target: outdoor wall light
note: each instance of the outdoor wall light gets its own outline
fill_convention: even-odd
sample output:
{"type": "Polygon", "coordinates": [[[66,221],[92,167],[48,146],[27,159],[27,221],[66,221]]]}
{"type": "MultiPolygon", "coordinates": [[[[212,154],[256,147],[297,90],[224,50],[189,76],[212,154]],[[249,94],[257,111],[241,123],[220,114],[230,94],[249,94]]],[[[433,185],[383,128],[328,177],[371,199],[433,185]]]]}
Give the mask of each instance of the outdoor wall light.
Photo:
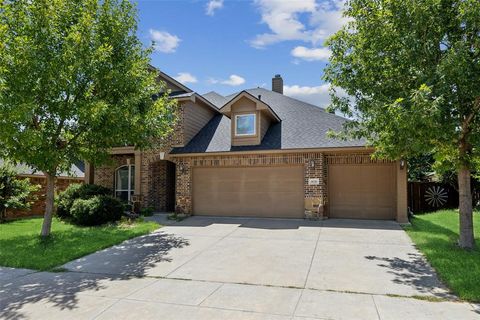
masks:
{"type": "Polygon", "coordinates": [[[180,172],[180,173],[184,174],[186,171],[185,164],[181,163],[178,164],[178,168],[180,172]]]}
{"type": "Polygon", "coordinates": [[[405,167],[405,161],[406,160],[402,159],[400,161],[400,168],[402,171],[405,167]]]}
{"type": "Polygon", "coordinates": [[[164,160],[165,158],[165,152],[160,152],[159,154],[160,160],[164,160]]]}

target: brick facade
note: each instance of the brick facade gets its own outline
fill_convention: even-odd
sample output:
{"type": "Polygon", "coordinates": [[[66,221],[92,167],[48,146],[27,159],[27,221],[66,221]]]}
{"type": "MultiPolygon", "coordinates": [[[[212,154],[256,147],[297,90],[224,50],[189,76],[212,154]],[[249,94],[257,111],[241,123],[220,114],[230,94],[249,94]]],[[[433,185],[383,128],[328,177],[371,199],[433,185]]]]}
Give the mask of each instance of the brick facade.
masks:
{"type": "Polygon", "coordinates": [[[326,181],[327,172],[325,162],[325,155],[322,153],[315,153],[310,153],[261,154],[231,155],[212,156],[178,157],[171,159],[177,164],[176,177],[176,204],[177,210],[184,213],[191,214],[193,209],[192,206],[192,168],[197,167],[233,167],[271,166],[286,165],[303,165],[305,174],[304,198],[307,200],[313,198],[325,201],[327,196],[326,181]],[[308,185],[309,178],[317,178],[321,181],[319,185],[308,185]]]}
{"type": "MultiPolygon", "coordinates": [[[[306,203],[310,202],[328,204],[328,198],[327,186],[328,182],[328,164],[362,164],[385,163],[390,161],[372,159],[369,153],[362,152],[338,153],[339,154],[317,152],[269,153],[182,156],[168,155],[168,148],[159,149],[141,152],[140,184],[140,190],[142,198],[142,205],[152,207],[157,211],[174,211],[189,214],[193,212],[192,201],[193,187],[192,183],[193,167],[237,167],[299,165],[304,166],[304,199],[306,203]],[[318,179],[320,184],[310,184],[308,179],[318,179]],[[161,160],[160,152],[165,152],[165,156],[170,160],[161,160]]],[[[116,168],[127,163],[128,158],[133,165],[135,160],[135,154],[126,155],[112,155],[112,165],[95,168],[95,183],[111,188],[114,186],[114,172],[116,168]]]]}
{"type": "Polygon", "coordinates": [[[119,167],[128,164],[128,158],[131,164],[134,164],[134,154],[128,154],[126,155],[113,155],[110,161],[107,165],[96,167],[94,173],[95,177],[94,179],[94,183],[110,189],[111,189],[113,193],[114,187],[115,181],[115,170],[119,167]]]}
{"type": "Polygon", "coordinates": [[[115,187],[115,170],[122,165],[127,165],[129,160],[131,165],[135,165],[136,156],[140,158],[140,170],[136,170],[136,176],[138,173],[141,177],[136,177],[135,183],[139,183],[140,187],[135,189],[140,192],[135,192],[136,195],[140,195],[141,203],[143,207],[151,207],[158,211],[174,211],[174,202],[175,178],[174,174],[175,170],[174,164],[166,160],[160,160],[160,152],[166,149],[158,149],[141,152],[118,155],[112,155],[111,160],[108,164],[94,168],[94,183],[109,188],[113,191],[115,187]]]}
{"type": "Polygon", "coordinates": [[[165,212],[174,210],[175,171],[175,167],[174,164],[166,160],[161,160],[160,155],[161,149],[157,150],[143,152],[141,156],[141,193],[143,197],[142,205],[145,206],[151,207],[158,211],[165,212]]]}

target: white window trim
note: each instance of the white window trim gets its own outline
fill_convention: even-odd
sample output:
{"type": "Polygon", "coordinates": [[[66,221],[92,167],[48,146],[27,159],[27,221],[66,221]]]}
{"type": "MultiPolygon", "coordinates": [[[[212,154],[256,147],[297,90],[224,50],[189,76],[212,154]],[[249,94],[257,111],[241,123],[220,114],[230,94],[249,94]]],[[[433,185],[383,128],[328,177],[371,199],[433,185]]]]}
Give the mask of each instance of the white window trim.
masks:
{"type": "Polygon", "coordinates": [[[235,136],[256,136],[256,129],[257,125],[256,120],[257,117],[256,113],[250,113],[246,114],[241,114],[235,115],[235,136]],[[237,131],[237,120],[239,117],[243,117],[246,116],[254,116],[254,127],[253,134],[251,133],[243,134],[239,134],[237,131]]]}
{"type": "Polygon", "coordinates": [[[134,165],[130,164],[131,165],[123,165],[119,167],[115,170],[115,196],[117,192],[127,192],[128,200],[130,203],[132,195],[131,193],[135,191],[135,186],[131,187],[132,179],[132,170],[134,170],[134,165]],[[118,177],[118,171],[124,167],[128,167],[128,189],[117,189],[118,177]]]}

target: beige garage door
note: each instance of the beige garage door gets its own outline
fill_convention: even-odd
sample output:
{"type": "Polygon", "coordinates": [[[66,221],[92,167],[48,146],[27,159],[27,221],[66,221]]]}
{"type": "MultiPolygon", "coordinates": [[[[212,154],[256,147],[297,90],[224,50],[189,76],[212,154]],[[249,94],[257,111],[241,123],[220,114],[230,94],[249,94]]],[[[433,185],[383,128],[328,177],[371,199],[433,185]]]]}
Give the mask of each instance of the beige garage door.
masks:
{"type": "Polygon", "coordinates": [[[373,219],[395,219],[396,203],[396,187],[394,165],[330,165],[328,169],[329,209],[329,216],[333,218],[350,218],[373,219]]]}
{"type": "Polygon", "coordinates": [[[303,166],[283,166],[281,167],[258,167],[236,168],[193,168],[193,210],[196,215],[241,216],[302,218],[304,214],[303,166]]]}

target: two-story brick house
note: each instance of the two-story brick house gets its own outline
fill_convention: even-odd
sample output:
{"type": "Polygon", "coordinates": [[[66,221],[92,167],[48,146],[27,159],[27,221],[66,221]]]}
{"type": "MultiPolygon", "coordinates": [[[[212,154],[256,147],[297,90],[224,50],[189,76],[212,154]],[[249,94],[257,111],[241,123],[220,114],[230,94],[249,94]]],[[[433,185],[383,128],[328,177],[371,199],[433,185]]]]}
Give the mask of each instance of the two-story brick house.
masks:
{"type": "Polygon", "coordinates": [[[313,204],[324,203],[326,216],[338,218],[389,219],[407,223],[407,181],[404,161],[371,160],[371,151],[362,140],[343,141],[330,138],[326,133],[330,130],[341,130],[346,119],[327,112],[318,107],[283,95],[283,79],[277,75],[272,80],[272,91],[261,88],[248,89],[226,96],[213,92],[202,95],[196,93],[160,71],[160,79],[166,82],[173,99],[177,99],[181,115],[172,142],[158,150],[139,151],[131,147],[114,148],[111,152],[115,164],[96,168],[86,165],[86,183],[96,183],[112,188],[115,195],[124,199],[141,199],[144,206],[152,206],[158,211],[170,211],[177,210],[196,215],[243,216],[297,218],[304,217],[306,209],[311,209],[313,204]]]}

